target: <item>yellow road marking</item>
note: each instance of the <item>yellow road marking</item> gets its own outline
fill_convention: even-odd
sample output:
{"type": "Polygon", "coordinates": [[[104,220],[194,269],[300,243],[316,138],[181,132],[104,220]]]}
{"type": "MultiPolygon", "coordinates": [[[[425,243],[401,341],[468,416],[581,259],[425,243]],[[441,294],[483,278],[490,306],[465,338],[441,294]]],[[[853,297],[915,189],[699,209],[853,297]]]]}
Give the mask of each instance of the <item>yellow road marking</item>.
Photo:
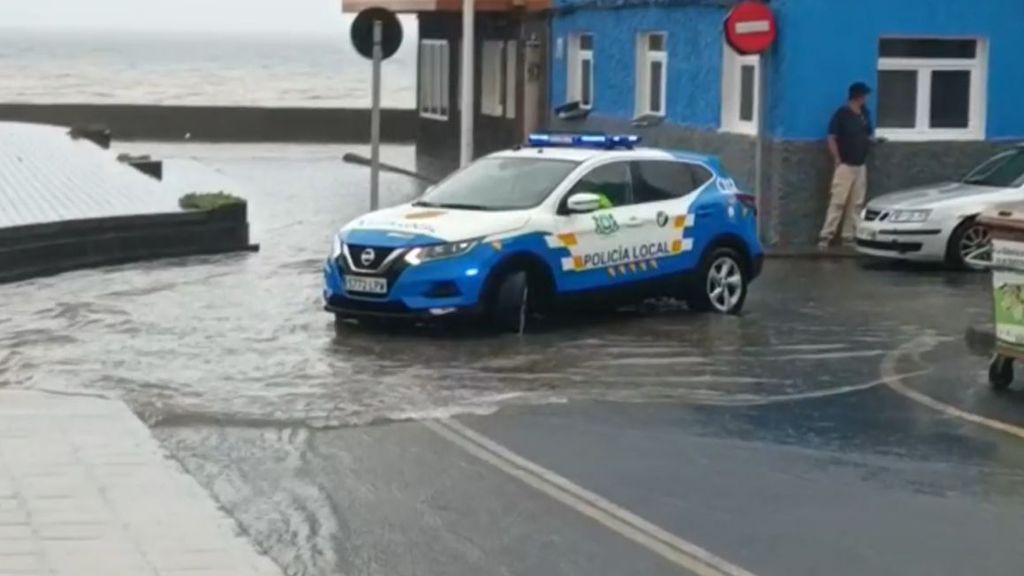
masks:
{"type": "Polygon", "coordinates": [[[903,345],[886,355],[882,362],[880,370],[882,379],[888,387],[897,393],[915,402],[935,410],[943,414],[1008,434],[1019,438],[1024,439],[1024,428],[1005,422],[989,418],[958,408],[935,399],[909,387],[902,382],[907,376],[896,374],[896,364],[900,357],[925,350],[933,338],[926,336],[921,336],[903,345]]]}
{"type": "Polygon", "coordinates": [[[474,456],[629,539],[682,568],[700,576],[754,576],[750,572],[725,560],[698,546],[679,537],[601,497],[573,483],[567,479],[522,457],[503,446],[454,420],[422,422],[427,428],[474,456]]]}

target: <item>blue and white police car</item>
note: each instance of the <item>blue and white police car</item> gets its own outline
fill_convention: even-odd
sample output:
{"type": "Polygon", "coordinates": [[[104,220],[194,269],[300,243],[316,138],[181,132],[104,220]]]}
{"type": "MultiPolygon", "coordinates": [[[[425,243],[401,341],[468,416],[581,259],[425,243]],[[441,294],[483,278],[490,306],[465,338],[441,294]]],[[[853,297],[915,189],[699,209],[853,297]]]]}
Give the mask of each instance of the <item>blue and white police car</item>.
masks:
{"type": "Polygon", "coordinates": [[[735,314],[742,310],[750,282],[760,274],[764,252],[757,238],[754,199],[740,192],[715,157],[686,152],[638,147],[639,137],[595,134],[532,134],[525,146],[485,156],[433,186],[414,202],[366,214],[340,229],[324,271],[324,307],[339,319],[388,316],[431,318],[462,314],[479,316],[504,329],[519,330],[528,316],[564,310],[579,302],[614,308],[630,300],[669,296],[684,299],[693,310],[735,314]]]}

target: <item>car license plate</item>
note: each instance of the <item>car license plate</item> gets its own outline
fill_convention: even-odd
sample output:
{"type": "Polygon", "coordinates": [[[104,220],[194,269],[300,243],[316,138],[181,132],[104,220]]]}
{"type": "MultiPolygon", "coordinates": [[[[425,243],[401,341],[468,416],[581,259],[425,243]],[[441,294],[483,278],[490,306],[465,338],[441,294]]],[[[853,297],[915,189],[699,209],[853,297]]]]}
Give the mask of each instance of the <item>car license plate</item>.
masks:
{"type": "Polygon", "coordinates": [[[387,282],[386,278],[358,276],[344,276],[346,292],[377,294],[387,294],[387,282]]]}
{"type": "Polygon", "coordinates": [[[856,238],[871,241],[876,239],[878,233],[874,230],[862,228],[857,230],[856,238]]]}

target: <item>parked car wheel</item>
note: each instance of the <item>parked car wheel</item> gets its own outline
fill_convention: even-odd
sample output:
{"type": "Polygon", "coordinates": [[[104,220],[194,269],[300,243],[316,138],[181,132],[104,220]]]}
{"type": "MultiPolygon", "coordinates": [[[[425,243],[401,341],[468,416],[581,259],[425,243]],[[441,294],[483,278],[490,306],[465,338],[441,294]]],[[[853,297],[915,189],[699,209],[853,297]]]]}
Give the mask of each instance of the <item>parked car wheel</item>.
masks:
{"type": "Polygon", "coordinates": [[[970,218],[960,224],[951,235],[947,246],[946,261],[947,265],[959,269],[978,269],[978,267],[970,264],[967,260],[969,256],[987,248],[991,245],[991,237],[988,229],[977,222],[975,218],[970,218]]]}
{"type": "Polygon", "coordinates": [[[738,314],[742,309],[747,294],[748,282],[747,273],[740,255],[733,249],[724,247],[715,249],[704,258],[688,301],[689,308],[703,312],[715,312],[725,314],[738,314]]]}

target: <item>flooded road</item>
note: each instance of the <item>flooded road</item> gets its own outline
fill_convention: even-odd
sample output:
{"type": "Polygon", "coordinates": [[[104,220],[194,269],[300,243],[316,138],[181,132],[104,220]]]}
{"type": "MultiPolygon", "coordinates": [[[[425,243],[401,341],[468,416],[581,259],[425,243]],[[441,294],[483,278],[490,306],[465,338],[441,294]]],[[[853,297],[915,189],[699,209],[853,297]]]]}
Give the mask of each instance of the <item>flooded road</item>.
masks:
{"type": "MultiPolygon", "coordinates": [[[[489,410],[508,402],[543,403],[583,398],[637,401],[670,398],[715,402],[753,401],[865,383],[876,379],[880,355],[922,329],[961,330],[965,318],[987,305],[977,278],[895,272],[870,274],[849,263],[774,262],[754,286],[747,315],[740,319],[693,315],[676,305],[651,306],[569,326],[543,326],[526,338],[414,331],[390,334],[354,329],[335,335],[328,315],[320,311],[320,268],[334,230],[364,211],[366,170],[337,161],[346,148],[258,146],[165,147],[137,145],[140,151],[195,156],[232,178],[250,200],[254,237],[263,244],[261,253],[180,260],[85,272],[0,287],[0,381],[12,386],[121,396],[149,420],[280,421],[313,426],[347,425],[444,413],[489,410]],[[849,367],[840,381],[831,370],[839,360],[849,367]]],[[[384,175],[383,202],[394,203],[417,195],[417,185],[402,177],[384,175]]],[[[385,149],[385,157],[397,164],[412,165],[411,148],[385,149]]]]}
{"type": "MultiPolygon", "coordinates": [[[[999,574],[1021,555],[1002,548],[1023,529],[1024,457],[1012,442],[949,422],[885,389],[879,367],[894,349],[927,336],[926,365],[896,367],[906,374],[942,364],[941,376],[959,374],[983,395],[984,361],[968,358],[959,342],[965,326],[989,317],[985,275],[864,267],[853,261],[770,260],[739,318],[697,315],[674,303],[652,304],[599,317],[537,326],[523,337],[431,330],[375,331],[353,328],[335,332],[331,317],[320,310],[320,267],[335,229],[366,210],[366,171],[339,162],[352,147],[133,145],[131,151],[198,158],[232,178],[247,199],[259,253],[177,260],[70,274],[0,287],[0,386],[121,397],[152,426],[160,439],[290,574],[677,574],[674,567],[569,511],[553,509],[549,501],[445,443],[415,420],[452,416],[681,534],[692,534],[758,574],[943,574],[952,557],[986,555],[977,574],[999,574]],[[932,542],[959,542],[942,553],[900,556],[906,538],[897,533],[927,521],[932,542]],[[858,533],[866,548],[828,545],[846,519],[865,532],[889,523],[875,535],[858,533]],[[976,531],[968,537],[933,525],[955,520],[976,531]],[[799,542],[820,539],[821,551],[800,551],[799,542]],[[832,485],[856,500],[829,500],[832,485]],[[793,526],[781,501],[802,512],[793,526]],[[979,490],[979,473],[995,481],[979,490]],[[830,554],[847,562],[831,570],[830,554]],[[884,520],[864,516],[865,509],[885,515],[884,520]]],[[[383,175],[382,192],[385,205],[413,198],[419,188],[404,177],[383,175]]],[[[412,166],[411,148],[384,148],[384,161],[412,166]]]]}

